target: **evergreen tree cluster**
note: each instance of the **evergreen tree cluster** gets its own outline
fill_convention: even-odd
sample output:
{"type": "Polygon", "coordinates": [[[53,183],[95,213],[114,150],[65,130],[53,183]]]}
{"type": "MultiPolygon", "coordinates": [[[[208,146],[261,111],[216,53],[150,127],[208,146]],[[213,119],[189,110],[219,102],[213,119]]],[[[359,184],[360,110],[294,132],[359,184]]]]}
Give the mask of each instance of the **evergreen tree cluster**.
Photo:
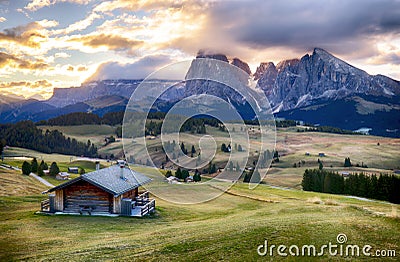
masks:
{"type": "Polygon", "coordinates": [[[13,146],[36,150],[45,153],[55,153],[75,155],[83,155],[89,157],[93,157],[97,156],[97,149],[89,140],[87,144],[77,141],[76,139],[66,138],[60,131],[56,130],[51,131],[47,129],[43,134],[42,130],[38,129],[32,121],[22,121],[15,124],[8,124],[0,125],[0,136],[6,140],[8,145],[13,146]]]}
{"type": "Polygon", "coordinates": [[[297,121],[293,120],[276,120],[275,124],[277,128],[278,127],[283,127],[281,128],[296,126],[299,124],[297,121]]]}
{"type": "Polygon", "coordinates": [[[350,158],[348,157],[349,158],[345,158],[344,165],[344,167],[351,167],[352,166],[350,158]]]}
{"type": "Polygon", "coordinates": [[[325,126],[319,126],[317,127],[307,125],[310,127],[302,129],[297,129],[297,132],[319,132],[330,133],[343,134],[358,135],[361,133],[354,132],[350,130],[345,130],[337,127],[325,126]]]}
{"type": "Polygon", "coordinates": [[[229,143],[228,146],[224,143],[222,143],[221,147],[221,151],[227,153],[231,152],[231,146],[229,143]]]}
{"type": "Polygon", "coordinates": [[[44,170],[48,170],[48,167],[46,163],[42,160],[40,164],[39,165],[36,158],[33,158],[31,162],[31,163],[24,161],[22,165],[22,174],[27,175],[29,175],[32,171],[32,173],[36,173],[37,175],[42,176],[44,175],[44,170]]]}
{"type": "Polygon", "coordinates": [[[260,158],[260,162],[259,164],[261,168],[266,168],[268,163],[268,161],[272,160],[274,155],[275,154],[267,149],[268,150],[264,151],[260,158]]]}
{"type": "Polygon", "coordinates": [[[245,173],[243,180],[243,182],[248,183],[260,183],[261,181],[261,176],[258,170],[256,169],[245,173]]]}
{"type": "Polygon", "coordinates": [[[7,144],[5,139],[3,138],[1,139],[0,140],[0,155],[2,155],[4,148],[6,145],[7,144]]]}
{"type": "Polygon", "coordinates": [[[303,176],[302,185],[304,191],[309,191],[338,194],[345,194],[387,201],[398,204],[400,203],[400,177],[396,175],[380,174],[379,176],[373,175],[368,176],[362,173],[351,174],[346,178],[337,173],[318,169],[310,170],[306,169],[303,176]]]}
{"type": "Polygon", "coordinates": [[[205,173],[212,174],[217,172],[217,168],[215,164],[215,163],[210,162],[209,164],[208,171],[207,169],[202,172],[205,173]]]}
{"type": "Polygon", "coordinates": [[[38,125],[62,126],[86,125],[99,125],[103,124],[115,126],[113,125],[121,125],[123,121],[124,113],[123,111],[120,112],[111,112],[104,114],[102,118],[96,114],[92,113],[80,112],[76,112],[63,115],[47,120],[40,121],[36,124],[38,125]]]}
{"type": "Polygon", "coordinates": [[[179,179],[185,180],[188,176],[189,178],[189,171],[184,169],[182,170],[179,166],[175,173],[175,177],[177,177],[179,179]]]}

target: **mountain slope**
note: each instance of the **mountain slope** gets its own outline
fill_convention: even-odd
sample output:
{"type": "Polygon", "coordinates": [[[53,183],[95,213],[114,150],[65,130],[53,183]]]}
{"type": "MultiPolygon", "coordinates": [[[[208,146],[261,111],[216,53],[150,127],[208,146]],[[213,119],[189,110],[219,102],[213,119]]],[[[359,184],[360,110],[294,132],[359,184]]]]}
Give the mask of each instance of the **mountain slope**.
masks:
{"type": "Polygon", "coordinates": [[[272,106],[276,112],[289,110],[313,104],[315,101],[323,99],[330,100],[334,100],[343,98],[358,94],[377,96],[391,97],[400,95],[400,82],[381,75],[371,76],[364,71],[350,65],[342,60],[339,59],[322,49],[315,48],[311,56],[307,54],[300,59],[282,61],[275,68],[271,65],[264,69],[262,74],[259,73],[253,77],[259,78],[258,83],[260,87],[267,95],[272,106]]]}
{"type": "Polygon", "coordinates": [[[26,100],[19,100],[13,101],[7,104],[0,104],[0,123],[17,122],[23,120],[33,120],[32,118],[33,114],[45,112],[54,109],[54,107],[44,102],[33,99],[26,100]]]}
{"type": "Polygon", "coordinates": [[[131,95],[136,88],[143,80],[126,80],[122,79],[120,80],[108,80],[96,81],[84,83],[79,87],[69,88],[58,88],[54,89],[54,93],[52,97],[46,102],[55,107],[61,108],[61,107],[91,100],[104,96],[115,95],[129,99],[131,95]]]}
{"type": "Polygon", "coordinates": [[[389,98],[360,95],[327,102],[323,100],[317,101],[312,105],[281,112],[277,113],[277,117],[288,119],[300,120],[310,124],[325,126],[335,126],[347,130],[351,130],[355,131],[361,129],[369,130],[369,134],[373,135],[393,137],[400,137],[400,105],[395,104],[399,102],[389,98]]]}

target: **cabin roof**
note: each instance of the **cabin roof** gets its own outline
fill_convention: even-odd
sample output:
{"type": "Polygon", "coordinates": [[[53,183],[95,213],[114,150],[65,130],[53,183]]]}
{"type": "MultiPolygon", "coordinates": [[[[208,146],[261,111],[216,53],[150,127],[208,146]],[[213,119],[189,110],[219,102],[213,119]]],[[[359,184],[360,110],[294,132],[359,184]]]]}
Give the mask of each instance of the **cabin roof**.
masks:
{"type": "Polygon", "coordinates": [[[56,175],[58,175],[62,177],[70,176],[70,174],[66,172],[61,172],[56,175]]]}
{"type": "Polygon", "coordinates": [[[122,194],[138,187],[151,181],[152,180],[145,175],[132,170],[126,167],[121,168],[119,165],[115,165],[108,168],[100,169],[93,172],[88,173],[84,174],[79,177],[57,186],[48,190],[47,192],[50,192],[67,187],[68,186],[81,180],[83,180],[96,186],[114,195],[114,196],[118,196],[122,194]],[[122,175],[123,178],[121,178],[121,173],[122,175]]]}

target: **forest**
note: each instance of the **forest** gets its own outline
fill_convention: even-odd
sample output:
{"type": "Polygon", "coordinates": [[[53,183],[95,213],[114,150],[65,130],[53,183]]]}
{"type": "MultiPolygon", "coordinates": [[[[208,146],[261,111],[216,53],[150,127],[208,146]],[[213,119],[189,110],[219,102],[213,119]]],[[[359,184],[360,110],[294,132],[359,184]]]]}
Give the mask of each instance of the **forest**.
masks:
{"type": "Polygon", "coordinates": [[[375,175],[366,175],[363,173],[358,173],[350,174],[346,177],[338,173],[329,171],[316,169],[310,170],[306,169],[303,177],[302,184],[303,190],[308,191],[336,194],[344,194],[386,201],[398,204],[400,203],[400,191],[398,190],[400,187],[400,177],[396,175],[385,174],[375,175]]]}
{"type": "Polygon", "coordinates": [[[22,121],[15,124],[4,124],[0,125],[0,138],[5,141],[8,146],[22,147],[25,148],[39,151],[45,153],[56,153],[81,156],[93,157],[97,157],[97,149],[89,139],[87,143],[78,142],[76,139],[72,139],[64,136],[62,132],[55,130],[51,131],[47,130],[43,133],[41,129],[37,128],[35,124],[31,121],[22,121]]]}

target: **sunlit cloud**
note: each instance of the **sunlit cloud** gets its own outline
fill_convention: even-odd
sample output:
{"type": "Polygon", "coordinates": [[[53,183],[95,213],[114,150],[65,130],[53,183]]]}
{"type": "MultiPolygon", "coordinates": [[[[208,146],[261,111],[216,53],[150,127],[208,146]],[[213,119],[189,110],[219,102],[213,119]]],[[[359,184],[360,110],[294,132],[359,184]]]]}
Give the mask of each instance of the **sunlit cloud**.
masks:
{"type": "Polygon", "coordinates": [[[1,52],[0,53],[0,68],[8,67],[11,68],[16,68],[26,70],[49,70],[51,67],[47,64],[42,61],[33,61],[25,60],[21,58],[1,52]]]}
{"type": "Polygon", "coordinates": [[[70,42],[75,42],[80,43],[85,46],[91,47],[97,49],[104,50],[104,48],[107,50],[120,50],[133,49],[139,47],[144,41],[140,41],[123,37],[118,35],[94,34],[91,35],[75,36],[69,39],[70,42]]]}
{"type": "Polygon", "coordinates": [[[101,64],[93,75],[89,77],[86,81],[95,81],[109,79],[116,79],[120,78],[125,79],[143,79],[156,70],[172,62],[171,58],[167,56],[163,55],[153,55],[151,56],[146,56],[133,63],[126,63],[124,64],[119,62],[113,61],[108,62],[101,64]]]}
{"type": "Polygon", "coordinates": [[[13,94],[27,98],[29,97],[36,96],[36,98],[49,98],[49,91],[51,91],[53,87],[53,84],[46,80],[39,80],[35,81],[23,81],[1,82],[0,85],[0,89],[2,93],[9,94],[13,94]],[[39,97],[36,95],[40,95],[39,97]]]}
{"type": "Polygon", "coordinates": [[[93,0],[31,0],[24,8],[27,10],[31,11],[35,11],[44,7],[47,7],[53,5],[57,3],[63,2],[67,2],[79,4],[87,4],[93,0]]]}
{"type": "Polygon", "coordinates": [[[0,17],[0,23],[3,22],[5,22],[7,19],[3,17],[0,17]]]}

